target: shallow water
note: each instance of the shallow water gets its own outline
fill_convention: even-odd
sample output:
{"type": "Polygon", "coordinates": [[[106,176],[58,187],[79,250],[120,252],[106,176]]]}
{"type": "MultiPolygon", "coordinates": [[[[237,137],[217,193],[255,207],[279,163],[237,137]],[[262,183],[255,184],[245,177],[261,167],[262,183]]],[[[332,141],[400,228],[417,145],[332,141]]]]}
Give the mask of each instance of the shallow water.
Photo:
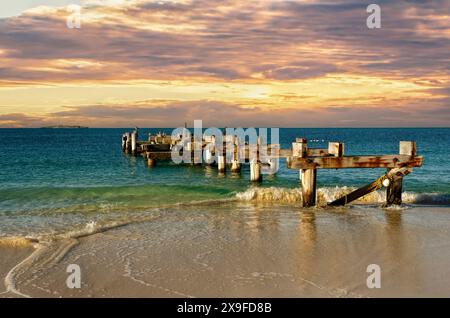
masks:
{"type": "Polygon", "coordinates": [[[162,209],[150,219],[87,236],[40,243],[33,256],[13,271],[9,281],[17,287],[16,294],[6,292],[7,296],[19,295],[45,297],[392,297],[400,296],[445,297],[450,296],[450,258],[448,246],[450,217],[449,208],[416,206],[400,210],[385,210],[365,205],[329,209],[317,208],[301,210],[297,205],[249,202],[223,202],[187,207],[162,209]],[[70,263],[81,266],[81,289],[68,289],[65,284],[68,275],[66,269],[70,263]],[[367,266],[375,263],[381,267],[381,289],[369,289],[366,284],[367,266]]]}
{"type": "MultiPolygon", "coordinates": [[[[170,205],[193,203],[200,201],[220,202],[226,200],[296,203],[300,200],[299,191],[298,172],[286,169],[282,161],[277,176],[266,176],[262,185],[255,189],[250,186],[248,167],[244,166],[242,174],[221,176],[214,168],[202,167],[178,166],[168,163],[163,163],[152,169],[148,169],[141,158],[134,158],[124,155],[119,147],[122,133],[132,129],[0,129],[0,237],[53,235],[111,224],[121,224],[151,215],[157,208],[170,205]]],[[[311,140],[309,147],[326,147],[328,141],[344,140],[347,154],[373,154],[398,153],[398,140],[417,140],[419,154],[426,156],[424,165],[405,178],[405,202],[409,204],[434,204],[448,206],[450,202],[450,166],[447,151],[450,141],[450,129],[445,128],[401,129],[280,129],[281,147],[288,148],[295,137],[306,136],[311,140]]],[[[325,202],[373,180],[383,173],[383,169],[320,171],[318,177],[319,201],[325,202]]],[[[376,205],[384,200],[384,193],[378,192],[364,199],[361,203],[376,205]]],[[[160,129],[141,129],[141,139],[150,131],[154,133],[160,129]]],[[[170,128],[164,131],[170,133],[170,128]]]]}

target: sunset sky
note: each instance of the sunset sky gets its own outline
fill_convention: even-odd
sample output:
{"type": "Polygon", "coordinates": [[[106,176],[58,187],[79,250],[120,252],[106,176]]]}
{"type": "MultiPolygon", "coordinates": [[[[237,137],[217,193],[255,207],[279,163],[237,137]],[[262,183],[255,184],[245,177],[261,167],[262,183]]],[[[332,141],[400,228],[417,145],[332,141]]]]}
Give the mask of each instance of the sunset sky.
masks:
{"type": "Polygon", "coordinates": [[[37,0],[0,2],[0,127],[36,127],[60,124],[100,127],[176,127],[200,118],[205,126],[312,127],[419,127],[450,126],[450,1],[324,0],[285,1],[281,0],[175,0],[171,1],[135,0],[37,0]],[[368,29],[366,8],[371,2],[381,6],[382,29],[368,29]],[[71,29],[66,26],[69,3],[82,4],[81,29],[71,29]]]}

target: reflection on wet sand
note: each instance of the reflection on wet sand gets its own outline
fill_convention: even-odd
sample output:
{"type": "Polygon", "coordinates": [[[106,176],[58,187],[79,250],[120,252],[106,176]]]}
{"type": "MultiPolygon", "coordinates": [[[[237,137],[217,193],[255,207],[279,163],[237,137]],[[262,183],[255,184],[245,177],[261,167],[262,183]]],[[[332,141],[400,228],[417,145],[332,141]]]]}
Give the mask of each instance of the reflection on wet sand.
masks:
{"type": "Polygon", "coordinates": [[[316,221],[315,213],[310,211],[305,211],[300,213],[300,218],[299,227],[300,235],[304,248],[311,249],[313,248],[316,240],[317,231],[316,230],[316,226],[315,219],[316,221]]]}
{"type": "Polygon", "coordinates": [[[17,285],[21,291],[34,296],[62,295],[67,296],[120,296],[175,297],[182,295],[198,297],[372,297],[450,295],[450,255],[444,247],[450,239],[448,231],[441,226],[450,220],[449,213],[419,209],[409,209],[405,211],[389,211],[374,207],[355,206],[342,209],[303,209],[297,206],[268,204],[226,202],[209,205],[166,210],[156,221],[133,224],[82,238],[52,270],[36,279],[31,272],[20,275],[17,285]],[[84,273],[84,289],[73,291],[61,287],[66,278],[65,267],[72,262],[90,270],[84,273]],[[382,289],[368,289],[366,267],[371,264],[379,264],[382,272],[382,289]],[[426,222],[431,213],[439,222],[426,222]]]}

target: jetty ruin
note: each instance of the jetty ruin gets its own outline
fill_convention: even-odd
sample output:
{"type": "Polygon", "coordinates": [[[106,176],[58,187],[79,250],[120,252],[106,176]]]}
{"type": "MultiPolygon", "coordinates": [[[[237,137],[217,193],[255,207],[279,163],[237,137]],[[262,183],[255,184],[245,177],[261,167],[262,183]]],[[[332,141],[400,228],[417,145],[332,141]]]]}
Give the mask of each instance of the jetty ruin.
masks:
{"type": "Polygon", "coordinates": [[[280,144],[268,144],[262,143],[259,137],[254,145],[246,142],[235,135],[224,135],[221,141],[215,140],[215,136],[203,136],[200,141],[192,136],[174,135],[169,136],[162,133],[154,135],[149,135],[147,140],[138,140],[138,129],[131,132],[127,132],[122,135],[122,151],[133,156],[141,155],[149,167],[154,167],[158,161],[173,161],[174,154],[182,157],[185,164],[204,164],[216,166],[219,173],[224,173],[226,169],[230,169],[233,173],[240,173],[242,164],[250,164],[250,182],[262,182],[262,169],[269,173],[276,173],[279,159],[284,158],[288,169],[298,170],[300,175],[303,207],[311,207],[316,205],[316,192],[317,170],[323,169],[374,168],[384,168],[388,170],[376,180],[328,204],[330,206],[343,206],[369,193],[385,187],[387,192],[385,206],[398,205],[402,204],[402,194],[403,178],[411,172],[413,168],[422,166],[424,157],[416,155],[416,141],[399,141],[399,154],[348,156],[344,154],[344,142],[329,142],[328,148],[309,148],[305,138],[295,138],[290,149],[280,149],[280,144]]]}

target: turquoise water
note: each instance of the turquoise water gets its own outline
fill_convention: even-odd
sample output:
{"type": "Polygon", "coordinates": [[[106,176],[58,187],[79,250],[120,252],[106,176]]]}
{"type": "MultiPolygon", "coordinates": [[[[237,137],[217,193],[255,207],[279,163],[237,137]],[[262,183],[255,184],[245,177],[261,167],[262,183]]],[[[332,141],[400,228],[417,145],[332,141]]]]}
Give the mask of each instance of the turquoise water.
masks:
{"type": "MultiPolygon", "coordinates": [[[[121,153],[121,135],[131,129],[0,129],[0,236],[37,235],[44,233],[57,233],[92,222],[102,222],[128,218],[147,213],[160,206],[187,202],[235,198],[236,194],[245,192],[250,187],[248,167],[245,166],[241,175],[228,174],[221,176],[214,168],[183,166],[178,166],[171,163],[161,163],[156,167],[149,169],[140,157],[134,158],[121,153]]],[[[450,204],[450,165],[448,151],[450,144],[450,128],[347,129],[280,129],[280,145],[287,149],[296,137],[306,137],[310,140],[309,147],[326,147],[329,141],[344,141],[346,155],[357,154],[397,154],[399,140],[416,140],[419,153],[425,157],[424,165],[405,178],[404,190],[423,198],[420,194],[427,194],[428,199],[411,203],[450,204]]],[[[318,187],[329,188],[347,186],[356,187],[368,183],[383,173],[383,169],[320,170],[318,176],[318,187]]],[[[264,182],[258,187],[299,188],[298,171],[286,169],[283,161],[276,176],[265,176],[264,182]]],[[[164,131],[170,135],[172,129],[140,129],[141,138],[151,132],[164,131]]]]}

